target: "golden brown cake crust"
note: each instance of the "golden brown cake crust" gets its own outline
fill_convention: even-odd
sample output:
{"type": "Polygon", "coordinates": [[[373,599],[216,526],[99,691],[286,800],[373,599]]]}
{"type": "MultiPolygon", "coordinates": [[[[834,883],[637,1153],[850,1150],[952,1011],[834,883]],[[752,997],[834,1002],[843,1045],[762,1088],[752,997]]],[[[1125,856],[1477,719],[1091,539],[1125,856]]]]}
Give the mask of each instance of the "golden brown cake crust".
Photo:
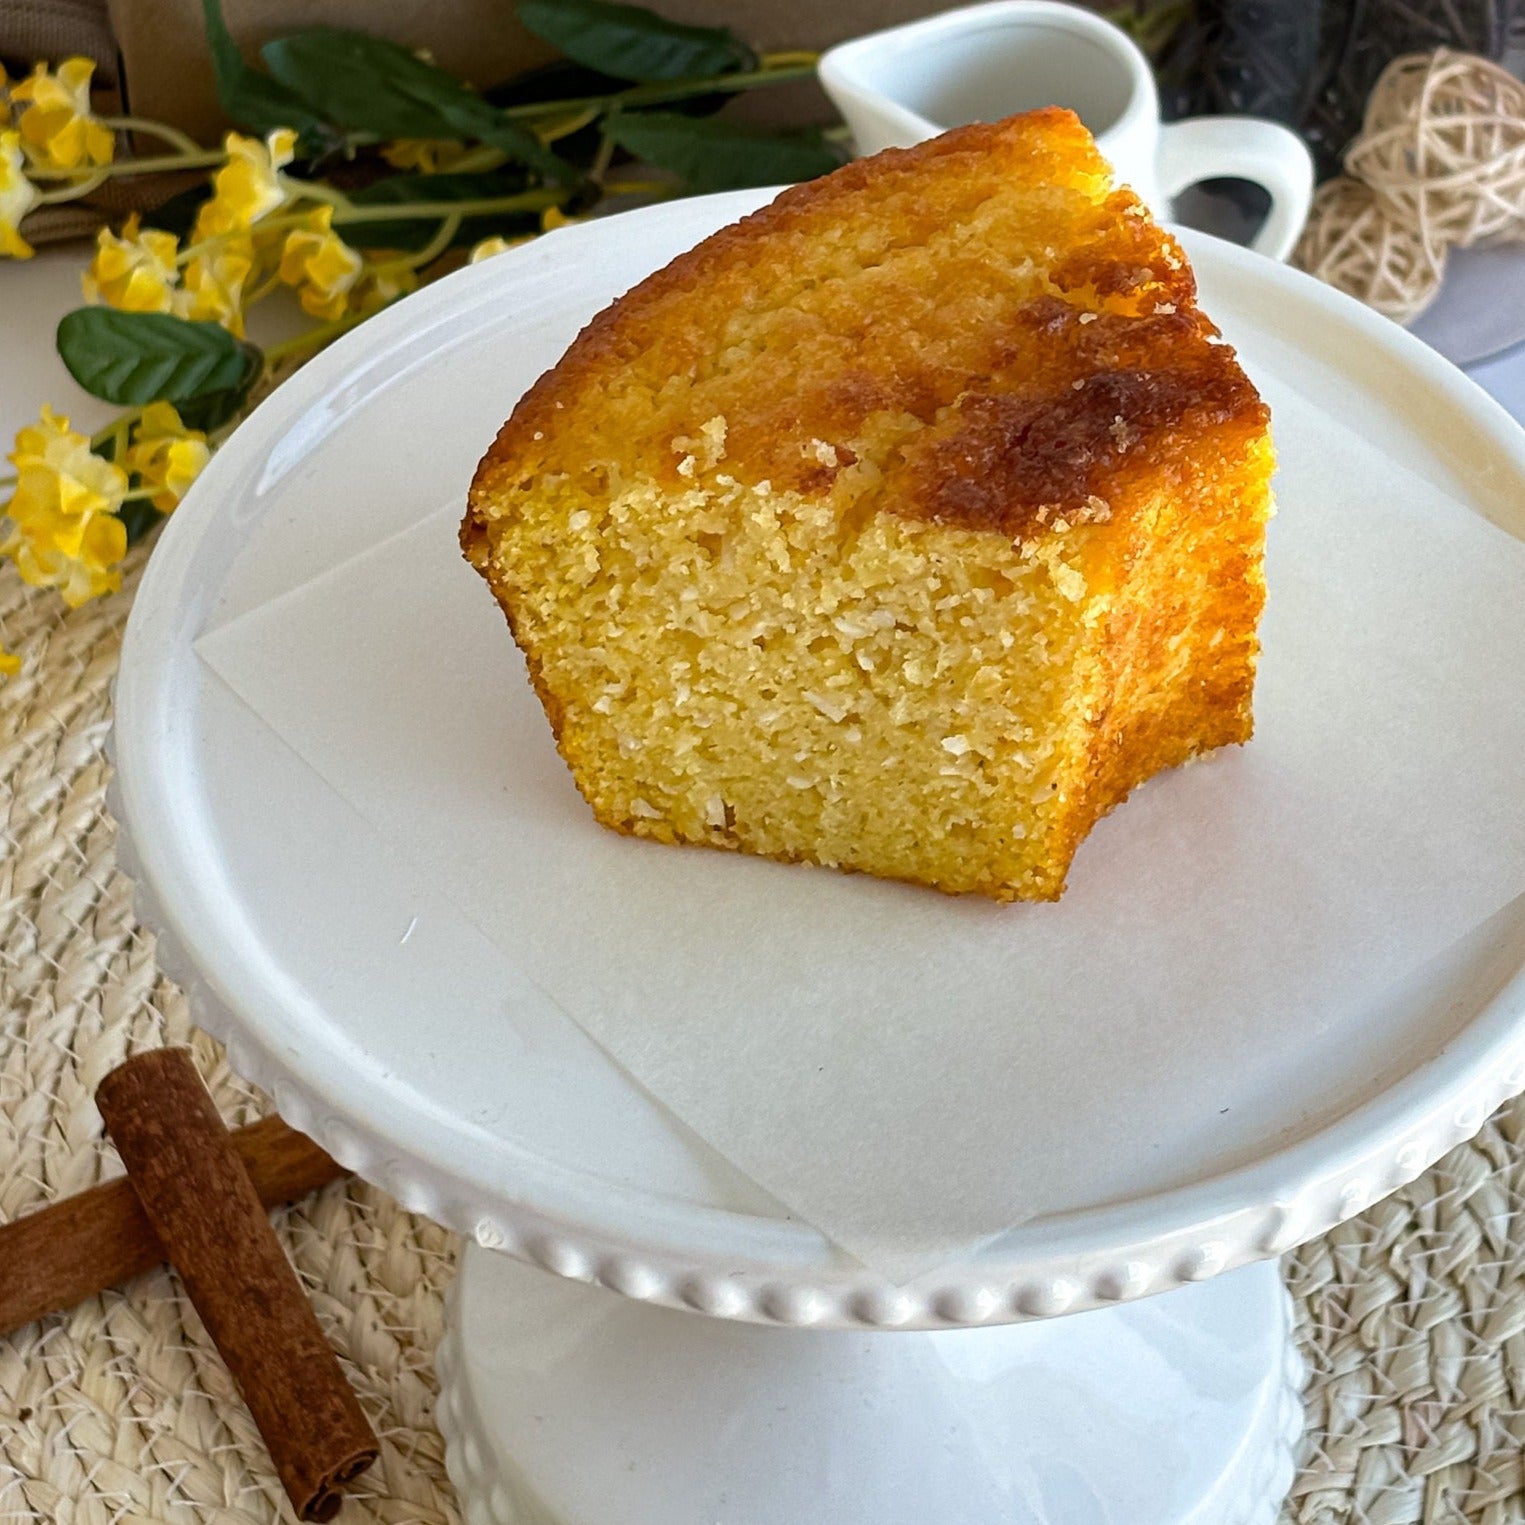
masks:
{"type": "Polygon", "coordinates": [[[1057,299],[1040,300],[1023,316],[1032,333],[1027,352],[1041,379],[1018,390],[992,393],[973,390],[955,403],[947,418],[918,437],[909,455],[910,477],[887,506],[898,512],[1023,539],[1038,533],[1053,514],[1062,513],[1071,525],[1109,519],[1126,478],[1141,469],[1154,473],[1189,472],[1204,433],[1231,424],[1248,433],[1264,429],[1269,414],[1226,344],[1198,344],[1203,320],[1194,310],[1121,319],[1105,313],[1082,325],[1073,309],[1057,299]]]}
{"type": "MultiPolygon", "coordinates": [[[[1078,522],[1111,512],[1120,479],[1189,468],[1192,442],[1203,427],[1235,419],[1247,433],[1265,427],[1266,408],[1195,302],[1195,281],[1177,244],[1150,221],[1132,192],[1121,188],[1104,197],[1088,225],[1062,230],[1068,243],[1046,275],[1047,292],[989,323],[968,322],[968,311],[999,300],[1001,287],[979,247],[949,249],[939,305],[913,327],[922,344],[905,346],[906,323],[860,327],[839,311],[778,316],[768,344],[781,352],[777,386],[762,356],[742,396],[705,386],[704,367],[723,335],[725,313],[767,300],[801,243],[842,234],[870,191],[875,212],[901,221],[889,251],[930,236],[951,218],[976,214],[994,164],[1016,175],[1108,175],[1107,167],[1073,113],[1054,107],[993,124],[974,124],[908,150],[890,151],[795,188],[673,261],[592,320],[559,364],[526,393],[481,465],[472,501],[509,471],[519,478],[563,468],[543,443],[568,436],[568,410],[599,408],[610,372],[629,371],[632,383],[656,391],[667,377],[693,375],[696,385],[675,403],[670,428],[680,435],[723,413],[728,471],[806,492],[826,492],[854,457],[850,443],[874,416],[907,416],[933,428],[907,481],[889,480],[877,508],[1026,538],[1040,534],[1053,514],[1078,522]],[[799,441],[827,441],[837,458],[829,464],[800,453],[799,441]],[[711,292],[696,323],[692,293],[711,292]]],[[[679,457],[668,452],[641,465],[671,478],[679,457]]]]}

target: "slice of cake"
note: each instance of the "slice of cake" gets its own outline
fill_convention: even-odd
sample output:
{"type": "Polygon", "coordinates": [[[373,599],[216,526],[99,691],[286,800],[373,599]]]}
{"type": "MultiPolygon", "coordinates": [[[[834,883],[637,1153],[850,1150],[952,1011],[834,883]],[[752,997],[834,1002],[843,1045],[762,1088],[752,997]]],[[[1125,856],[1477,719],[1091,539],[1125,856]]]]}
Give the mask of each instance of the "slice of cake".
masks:
{"type": "Polygon", "coordinates": [[[1266,408],[1196,301],[1184,254],[1110,173],[1078,119],[1055,108],[954,131],[912,150],[887,152],[800,187],[671,263],[598,316],[522,400],[475,474],[461,543],[502,604],[567,763],[599,821],[621,832],[828,865],[1004,899],[1056,899],[1075,850],[1096,820],[1152,774],[1249,734],[1272,454],[1266,408]]]}

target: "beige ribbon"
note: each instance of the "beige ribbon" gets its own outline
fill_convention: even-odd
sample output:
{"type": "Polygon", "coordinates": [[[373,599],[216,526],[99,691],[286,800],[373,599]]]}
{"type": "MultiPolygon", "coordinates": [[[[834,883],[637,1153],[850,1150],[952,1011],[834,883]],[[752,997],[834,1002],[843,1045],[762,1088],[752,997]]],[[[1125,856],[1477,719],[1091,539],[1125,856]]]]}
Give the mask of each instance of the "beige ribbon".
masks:
{"type": "Polygon", "coordinates": [[[1345,174],[1320,185],[1293,260],[1297,265],[1404,324],[1417,317],[1439,292],[1449,248],[1525,240],[1525,85],[1506,70],[1481,56],[1442,50],[1396,58],[1382,73],[1367,104],[1362,131],[1345,151],[1345,174]]]}

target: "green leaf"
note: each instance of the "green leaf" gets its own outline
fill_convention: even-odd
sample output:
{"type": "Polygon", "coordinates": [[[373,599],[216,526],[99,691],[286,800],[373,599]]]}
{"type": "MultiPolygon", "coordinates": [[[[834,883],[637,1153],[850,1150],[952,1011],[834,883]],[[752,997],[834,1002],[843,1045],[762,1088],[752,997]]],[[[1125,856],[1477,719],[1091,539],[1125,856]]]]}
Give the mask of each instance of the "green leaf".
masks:
{"type": "Polygon", "coordinates": [[[246,64],[226,25],[219,0],[202,0],[205,30],[213,64],[219,100],[226,115],[242,127],[262,134],[283,126],[299,130],[309,148],[327,143],[333,136],[331,127],[308,107],[300,96],[277,81],[246,64]]]}
{"type": "Polygon", "coordinates": [[[772,133],[722,119],[690,117],[669,112],[645,112],[613,115],[603,129],[616,144],[646,162],[679,175],[690,189],[700,192],[805,181],[837,168],[841,161],[817,131],[772,133]]]}
{"type": "Polygon", "coordinates": [[[117,516],[123,523],[126,530],[128,547],[136,545],[161,524],[167,517],[146,499],[135,499],[120,505],[117,516]]]}
{"type": "Polygon", "coordinates": [[[543,104],[593,97],[610,96],[628,88],[629,82],[565,59],[555,59],[483,89],[483,98],[500,108],[530,104],[543,104]]]}
{"type": "Polygon", "coordinates": [[[642,7],[603,0],[517,0],[517,18],[529,30],[579,64],[630,82],[664,82],[701,78],[755,67],[758,60],[750,48],[727,29],[690,26],[668,20],[642,7]]]}
{"type": "Polygon", "coordinates": [[[265,44],[261,55],[277,80],[314,104],[337,125],[349,131],[371,133],[383,138],[462,138],[498,147],[518,162],[559,183],[572,184],[581,178],[578,171],[444,70],[415,56],[400,44],[345,29],[322,27],[307,29],[265,44]]]}
{"type": "Polygon", "coordinates": [[[314,101],[342,128],[389,138],[405,137],[432,138],[453,136],[444,105],[459,94],[469,94],[451,75],[419,59],[398,44],[340,28],[307,29],[266,43],[260,55],[278,81],[314,101]]]}
{"type": "MultiPolygon", "coordinates": [[[[377,206],[411,202],[464,202],[512,195],[526,187],[526,177],[501,170],[490,173],[397,174],[350,193],[350,200],[358,206],[377,206]]],[[[341,226],[345,241],[359,248],[413,251],[424,247],[435,235],[441,219],[401,217],[382,221],[352,223],[341,226]]],[[[464,217],[452,245],[472,244],[495,233],[507,235],[539,229],[538,212],[511,213],[500,212],[464,217]]]]}
{"type": "Polygon", "coordinates": [[[141,406],[161,399],[177,404],[245,389],[252,384],[251,357],[259,352],[243,344],[216,323],[192,321],[165,314],[125,312],[106,307],[86,307],[69,312],[59,323],[56,341],[59,354],[75,380],[93,395],[121,406],[141,406]]]}
{"type": "Polygon", "coordinates": [[[246,370],[243,379],[232,388],[219,389],[181,400],[176,406],[183,423],[189,428],[200,430],[209,434],[215,432],[237,416],[243,409],[253,388],[264,368],[264,356],[257,346],[242,340],[239,346],[244,355],[246,370]]]}

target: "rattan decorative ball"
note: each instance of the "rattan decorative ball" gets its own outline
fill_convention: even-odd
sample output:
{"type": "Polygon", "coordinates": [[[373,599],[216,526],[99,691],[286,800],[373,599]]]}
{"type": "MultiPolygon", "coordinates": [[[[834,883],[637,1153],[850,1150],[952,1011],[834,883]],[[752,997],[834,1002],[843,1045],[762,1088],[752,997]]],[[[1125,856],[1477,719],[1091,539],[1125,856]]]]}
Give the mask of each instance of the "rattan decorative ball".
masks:
{"type": "Polygon", "coordinates": [[[1498,65],[1480,56],[1443,50],[1395,59],[1380,77],[1368,103],[1363,130],[1345,152],[1346,174],[1321,185],[1293,262],[1400,322],[1411,322],[1438,294],[1449,248],[1525,239],[1525,84],[1498,65]]]}
{"type": "Polygon", "coordinates": [[[1364,127],[1345,155],[1347,172],[1369,186],[1428,241],[1464,247],[1500,235],[1519,236],[1525,216],[1525,85],[1503,68],[1483,58],[1441,50],[1430,56],[1413,55],[1395,60],[1381,76],[1368,104],[1364,127]]]}
{"type": "Polygon", "coordinates": [[[1344,175],[1324,183],[1317,192],[1295,258],[1300,267],[1401,323],[1408,323],[1424,309],[1438,292],[1444,273],[1445,247],[1428,242],[1412,224],[1394,217],[1368,185],[1344,175]]]}

